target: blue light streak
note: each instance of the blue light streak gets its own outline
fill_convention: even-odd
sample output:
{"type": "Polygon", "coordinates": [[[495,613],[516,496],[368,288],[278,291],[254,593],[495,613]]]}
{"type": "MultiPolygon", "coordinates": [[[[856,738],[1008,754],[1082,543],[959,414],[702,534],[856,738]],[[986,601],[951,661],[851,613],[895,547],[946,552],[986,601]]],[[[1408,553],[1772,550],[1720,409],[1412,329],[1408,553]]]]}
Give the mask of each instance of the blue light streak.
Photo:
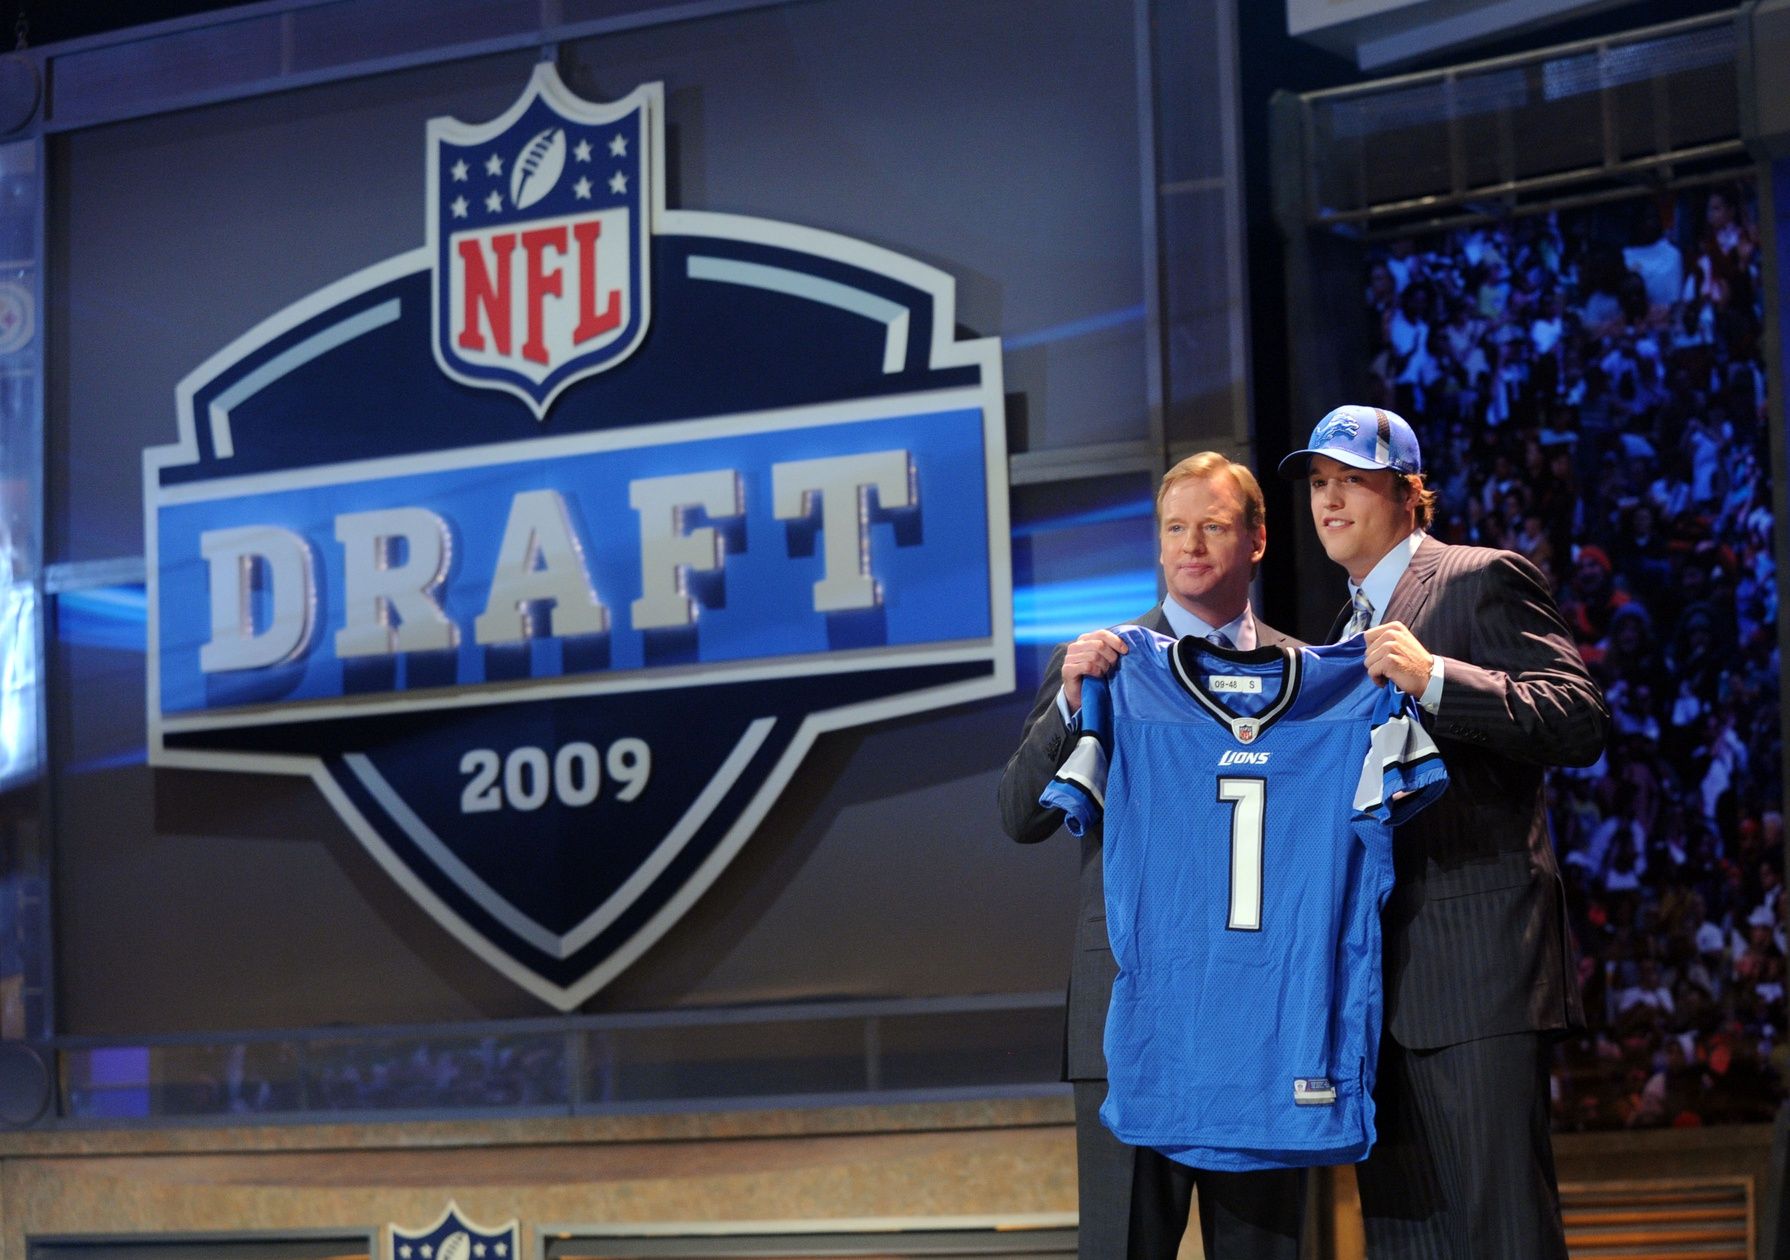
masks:
{"type": "Polygon", "coordinates": [[[139,652],[147,652],[147,604],[145,588],[138,584],[64,591],[56,596],[56,624],[58,641],[71,646],[139,652]]]}
{"type": "Polygon", "coordinates": [[[1017,589],[1014,593],[1015,641],[1022,644],[1052,644],[1073,638],[1089,630],[1126,622],[1158,602],[1157,569],[1150,567],[1105,574],[1098,577],[1017,589]]]}
{"type": "Polygon", "coordinates": [[[1103,507],[1064,515],[1017,522],[1010,528],[1014,538],[1028,538],[1041,534],[1135,520],[1154,519],[1154,502],[1149,499],[1138,499],[1108,505],[1103,507]]]}
{"type": "Polygon", "coordinates": [[[1009,335],[1002,338],[1003,351],[1020,350],[1124,327],[1132,323],[1141,324],[1146,313],[1142,303],[1135,306],[1117,309],[1025,333],[1009,335]]]}

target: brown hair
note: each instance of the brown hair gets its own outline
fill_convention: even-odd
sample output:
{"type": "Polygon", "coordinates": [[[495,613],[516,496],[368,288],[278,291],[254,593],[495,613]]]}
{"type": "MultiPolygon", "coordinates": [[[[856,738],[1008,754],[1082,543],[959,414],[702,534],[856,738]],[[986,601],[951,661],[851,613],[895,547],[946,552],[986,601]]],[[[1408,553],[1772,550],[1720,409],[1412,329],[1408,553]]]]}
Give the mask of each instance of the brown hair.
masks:
{"type": "Polygon", "coordinates": [[[1435,507],[1439,497],[1438,493],[1426,487],[1424,474],[1420,473],[1396,474],[1401,488],[1400,495],[1401,501],[1410,504],[1414,510],[1416,528],[1428,530],[1434,521],[1435,507]]]}
{"type": "Polygon", "coordinates": [[[1262,490],[1253,473],[1244,465],[1233,461],[1216,451],[1202,451],[1182,460],[1168,470],[1162,479],[1156,497],[1156,513],[1159,523],[1164,499],[1173,486],[1185,480],[1210,478],[1228,472],[1237,488],[1244,507],[1244,527],[1252,533],[1265,525],[1265,504],[1262,490]]]}

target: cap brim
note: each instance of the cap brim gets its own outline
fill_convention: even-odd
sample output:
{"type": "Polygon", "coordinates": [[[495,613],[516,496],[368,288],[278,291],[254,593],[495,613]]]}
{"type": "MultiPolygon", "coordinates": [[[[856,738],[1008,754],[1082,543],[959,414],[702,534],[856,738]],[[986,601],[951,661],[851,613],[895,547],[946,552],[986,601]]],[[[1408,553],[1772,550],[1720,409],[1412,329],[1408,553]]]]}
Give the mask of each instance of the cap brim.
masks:
{"type": "Polygon", "coordinates": [[[1307,474],[1311,456],[1322,455],[1349,466],[1365,470],[1379,470],[1394,467],[1388,463],[1379,463],[1351,451],[1327,447],[1295,451],[1284,458],[1278,466],[1278,473],[1282,478],[1298,480],[1307,474]]]}

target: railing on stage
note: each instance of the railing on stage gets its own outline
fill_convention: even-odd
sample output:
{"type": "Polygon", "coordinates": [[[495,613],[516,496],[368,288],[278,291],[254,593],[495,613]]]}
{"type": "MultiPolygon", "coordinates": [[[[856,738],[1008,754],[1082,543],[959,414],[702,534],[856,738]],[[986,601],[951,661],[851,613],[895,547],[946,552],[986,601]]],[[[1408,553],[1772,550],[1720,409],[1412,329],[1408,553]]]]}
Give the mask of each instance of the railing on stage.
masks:
{"type": "Polygon", "coordinates": [[[1633,195],[1638,184],[1666,186],[1752,165],[1742,140],[1736,53],[1739,38],[1732,15],[1716,14],[1531,52],[1284,98],[1281,145],[1294,141],[1301,160],[1303,218],[1307,225],[1407,231],[1534,205],[1549,208],[1633,195]]]}
{"type": "Polygon", "coordinates": [[[1062,998],[1055,992],[949,998],[819,1002],[613,1014],[415,1027],[355,1027],[57,1040],[44,1047],[56,1057],[57,1100],[49,1126],[216,1123],[575,1114],[824,1105],[1040,1094],[1059,1090],[1062,998]]]}

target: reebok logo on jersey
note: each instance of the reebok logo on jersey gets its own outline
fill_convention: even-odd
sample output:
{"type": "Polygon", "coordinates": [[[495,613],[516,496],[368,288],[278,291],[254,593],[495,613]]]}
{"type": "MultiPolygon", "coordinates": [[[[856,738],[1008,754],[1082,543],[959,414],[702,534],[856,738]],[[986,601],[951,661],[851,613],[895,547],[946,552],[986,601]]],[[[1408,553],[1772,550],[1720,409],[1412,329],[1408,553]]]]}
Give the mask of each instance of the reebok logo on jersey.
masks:
{"type": "Polygon", "coordinates": [[[1337,1098],[1337,1092],[1332,1082],[1326,1077],[1294,1079],[1294,1102],[1299,1106],[1326,1106],[1334,1104],[1337,1098]]]}
{"type": "Polygon", "coordinates": [[[1221,754],[1218,766],[1237,765],[1243,764],[1252,765],[1266,765],[1271,754],[1267,752],[1251,752],[1235,750],[1228,750],[1221,754]]]}

